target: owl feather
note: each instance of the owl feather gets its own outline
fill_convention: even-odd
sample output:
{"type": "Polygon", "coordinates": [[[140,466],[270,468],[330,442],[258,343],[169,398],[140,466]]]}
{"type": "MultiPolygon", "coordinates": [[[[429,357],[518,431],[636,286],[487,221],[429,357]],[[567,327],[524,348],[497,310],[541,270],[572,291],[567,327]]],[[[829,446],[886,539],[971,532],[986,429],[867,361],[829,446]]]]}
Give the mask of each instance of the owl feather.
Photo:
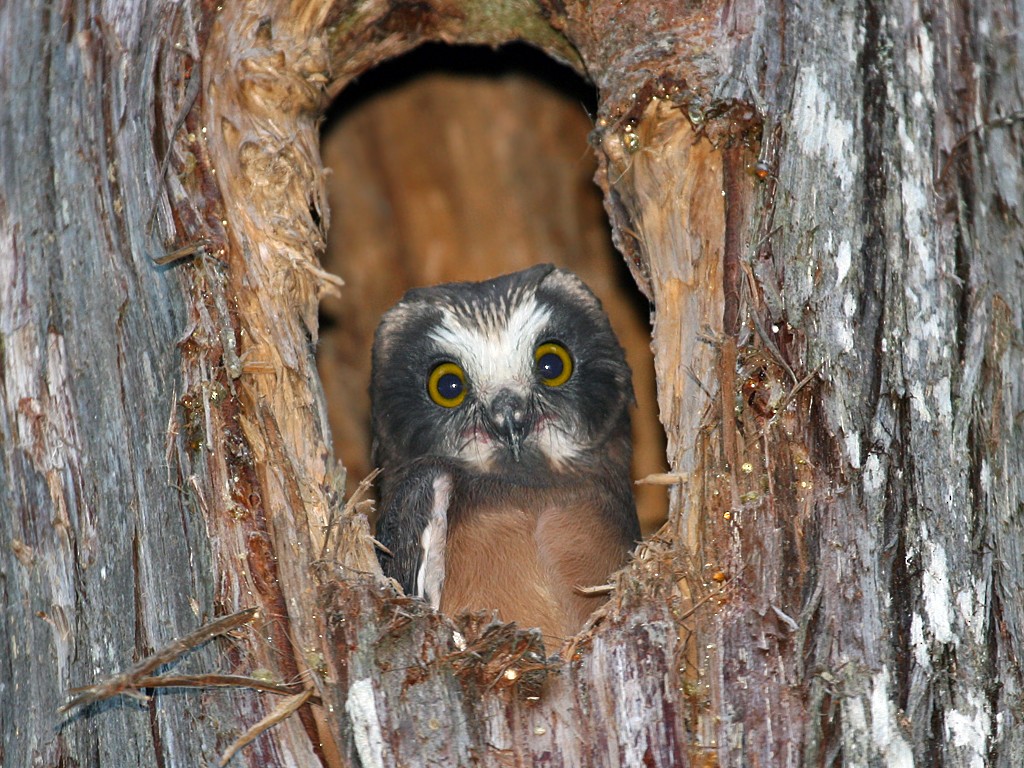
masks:
{"type": "Polygon", "coordinates": [[[448,613],[493,609],[502,620],[540,628],[549,644],[574,634],[602,599],[579,589],[604,582],[623,563],[640,535],[630,483],[630,409],[634,402],[629,366],[599,301],[577,276],[548,264],[477,283],[454,283],[410,290],[382,319],[375,338],[371,390],[374,463],[382,469],[377,538],[389,551],[380,553],[381,568],[409,593],[448,613]]]}

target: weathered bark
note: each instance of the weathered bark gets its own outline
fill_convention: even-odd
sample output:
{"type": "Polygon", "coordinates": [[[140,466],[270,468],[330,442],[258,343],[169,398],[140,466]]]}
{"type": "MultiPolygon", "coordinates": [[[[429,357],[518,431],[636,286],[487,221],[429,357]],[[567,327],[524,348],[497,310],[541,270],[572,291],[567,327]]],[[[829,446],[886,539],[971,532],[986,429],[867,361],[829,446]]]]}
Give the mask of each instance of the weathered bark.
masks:
{"type": "Polygon", "coordinates": [[[193,670],[246,671],[314,688],[323,704],[306,706],[248,747],[243,758],[256,765],[555,764],[577,765],[1014,764],[1024,748],[1021,722],[1021,500],[1024,249],[1020,7],[845,3],[816,6],[705,3],[669,8],[648,3],[315,5],[265,2],[241,6],[70,7],[59,13],[8,4],[0,10],[0,168],[0,350],[0,585],[4,609],[0,720],[4,765],[205,765],[276,703],[252,691],[158,693],[146,704],[119,699],[61,720],[55,713],[67,688],[121,669],[209,618],[250,604],[261,609],[257,625],[185,660],[193,670]],[[335,467],[312,353],[318,299],[337,285],[318,265],[327,223],[316,127],[330,97],[371,66],[427,40],[496,43],[524,38],[585,73],[600,91],[595,147],[614,239],[655,309],[654,352],[673,485],[669,523],[624,573],[604,616],[560,658],[543,659],[531,634],[460,621],[468,650],[455,643],[452,623],[381,584],[363,515],[339,508],[343,474],[335,467]],[[149,257],[202,241],[200,256],[160,268],[149,257]]]}
{"type": "MultiPolygon", "coordinates": [[[[749,264],[756,288],[750,303],[797,378],[818,372],[749,458],[758,477],[766,463],[770,492],[733,512],[738,585],[748,597],[720,615],[721,680],[730,686],[732,714],[721,734],[742,723],[747,760],[902,764],[1011,765],[1019,761],[1019,643],[1020,455],[1019,347],[1009,352],[1007,334],[1019,340],[1022,232],[1018,204],[1024,183],[1019,126],[995,118],[1020,109],[1021,63],[1010,40],[989,38],[985,30],[1011,26],[999,4],[930,6],[866,4],[815,9],[814,15],[786,14],[785,59],[800,63],[763,94],[776,108],[766,127],[766,151],[776,170],[764,191],[772,216],[756,232],[749,264]],[[765,684],[774,696],[745,700],[740,690],[765,684]]],[[[757,371],[759,385],[794,387],[773,359],[757,371]]],[[[751,427],[759,426],[752,398],[743,404],[751,427]]]]}
{"type": "MultiPolygon", "coordinates": [[[[124,667],[219,612],[231,597],[217,592],[210,567],[210,541],[197,499],[204,489],[187,487],[176,462],[181,357],[178,342],[187,322],[180,270],[157,268],[150,259],[170,249],[164,235],[168,215],[153,137],[162,134],[186,106],[188,89],[182,74],[195,44],[194,21],[169,4],[144,12],[117,4],[89,9],[67,6],[62,13],[49,4],[16,3],[0,8],[0,71],[4,105],[0,113],[0,345],[4,361],[0,378],[0,590],[4,615],[0,631],[0,761],[5,765],[150,765],[172,756],[176,764],[209,765],[232,737],[236,724],[252,717],[250,700],[196,693],[156,697],[148,706],[124,699],[64,718],[57,713],[68,689],[124,667]],[[157,196],[162,203],[155,227],[149,225],[157,196]]],[[[200,668],[231,664],[208,648],[188,661],[200,668]]]]}

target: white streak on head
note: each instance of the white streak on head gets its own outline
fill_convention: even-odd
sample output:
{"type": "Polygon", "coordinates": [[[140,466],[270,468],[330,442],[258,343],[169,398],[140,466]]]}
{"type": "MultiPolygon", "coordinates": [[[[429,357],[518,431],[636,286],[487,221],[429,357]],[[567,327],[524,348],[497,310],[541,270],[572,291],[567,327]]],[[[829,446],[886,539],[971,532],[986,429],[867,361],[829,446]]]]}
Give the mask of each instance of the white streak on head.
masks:
{"type": "Polygon", "coordinates": [[[550,318],[550,311],[539,304],[534,296],[526,296],[510,307],[503,301],[498,304],[481,307],[469,317],[453,311],[446,313],[439,327],[431,331],[430,336],[446,354],[465,369],[470,385],[479,401],[486,402],[503,388],[523,393],[527,392],[533,382],[534,372],[534,347],[541,340],[540,335],[550,318]]]}
{"type": "MultiPolygon", "coordinates": [[[[509,389],[527,398],[536,383],[534,352],[537,344],[548,340],[543,334],[550,321],[551,313],[532,293],[518,292],[492,303],[483,304],[467,311],[462,307],[449,307],[438,326],[430,331],[429,336],[442,352],[464,368],[469,386],[478,402],[485,406],[500,390],[509,389]]],[[[551,421],[542,421],[526,442],[542,451],[556,468],[562,468],[580,454],[581,447],[564,425],[551,421]]],[[[455,452],[463,460],[486,471],[492,470],[501,451],[496,443],[481,431],[460,443],[455,452]]],[[[574,276],[567,274],[564,278],[556,273],[547,279],[559,278],[567,292],[578,293],[589,301],[593,300],[574,276]]]]}
{"type": "Polygon", "coordinates": [[[447,515],[452,489],[451,479],[446,475],[439,475],[433,482],[434,496],[430,520],[420,536],[421,549],[420,566],[416,576],[415,587],[416,597],[427,601],[435,610],[439,608],[445,576],[445,555],[447,531],[447,515]]]}

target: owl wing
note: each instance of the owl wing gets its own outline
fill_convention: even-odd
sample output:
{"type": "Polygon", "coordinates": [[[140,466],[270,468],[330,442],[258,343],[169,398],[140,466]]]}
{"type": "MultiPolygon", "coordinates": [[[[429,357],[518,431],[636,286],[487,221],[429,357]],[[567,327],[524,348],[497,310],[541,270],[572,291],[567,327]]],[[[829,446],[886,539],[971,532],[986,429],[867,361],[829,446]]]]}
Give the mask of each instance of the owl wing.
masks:
{"type": "Polygon", "coordinates": [[[407,594],[429,602],[436,610],[439,606],[445,575],[445,551],[447,536],[449,504],[451,500],[453,483],[452,476],[445,467],[416,461],[410,468],[387,484],[377,525],[376,538],[388,551],[378,551],[378,557],[384,574],[398,581],[407,594]]]}

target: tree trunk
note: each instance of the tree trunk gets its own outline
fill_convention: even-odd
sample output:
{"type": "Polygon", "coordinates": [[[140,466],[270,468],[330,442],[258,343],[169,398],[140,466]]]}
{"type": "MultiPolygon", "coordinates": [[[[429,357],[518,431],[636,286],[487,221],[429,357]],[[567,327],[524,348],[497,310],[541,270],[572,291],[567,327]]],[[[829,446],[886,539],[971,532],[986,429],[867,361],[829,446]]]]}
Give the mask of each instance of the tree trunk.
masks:
{"type": "Polygon", "coordinates": [[[282,700],[254,689],[269,678],[312,698],[233,758],[254,765],[1015,765],[1024,748],[1021,719],[1023,394],[1024,164],[1020,6],[879,3],[665,3],[320,5],[264,3],[43,8],[10,3],[0,8],[0,168],[0,599],[3,607],[0,714],[3,765],[209,765],[282,700]],[[654,309],[653,350],[671,486],[668,523],[640,547],[604,611],[561,655],[545,659],[534,635],[472,617],[449,619],[395,593],[379,576],[363,507],[341,504],[344,474],[332,457],[327,411],[313,356],[319,300],[340,287],[319,265],[329,223],[316,126],[332,97],[369,68],[429,40],[494,44],[523,39],[585,74],[599,91],[593,144],[613,238],[654,309]],[[233,690],[166,688],[146,677],[146,701],[117,696],[59,716],[68,689],[126,669],[213,618],[251,605],[260,611],[251,624],[179,658],[172,647],[158,673],[247,673],[251,683],[233,690]]]}

